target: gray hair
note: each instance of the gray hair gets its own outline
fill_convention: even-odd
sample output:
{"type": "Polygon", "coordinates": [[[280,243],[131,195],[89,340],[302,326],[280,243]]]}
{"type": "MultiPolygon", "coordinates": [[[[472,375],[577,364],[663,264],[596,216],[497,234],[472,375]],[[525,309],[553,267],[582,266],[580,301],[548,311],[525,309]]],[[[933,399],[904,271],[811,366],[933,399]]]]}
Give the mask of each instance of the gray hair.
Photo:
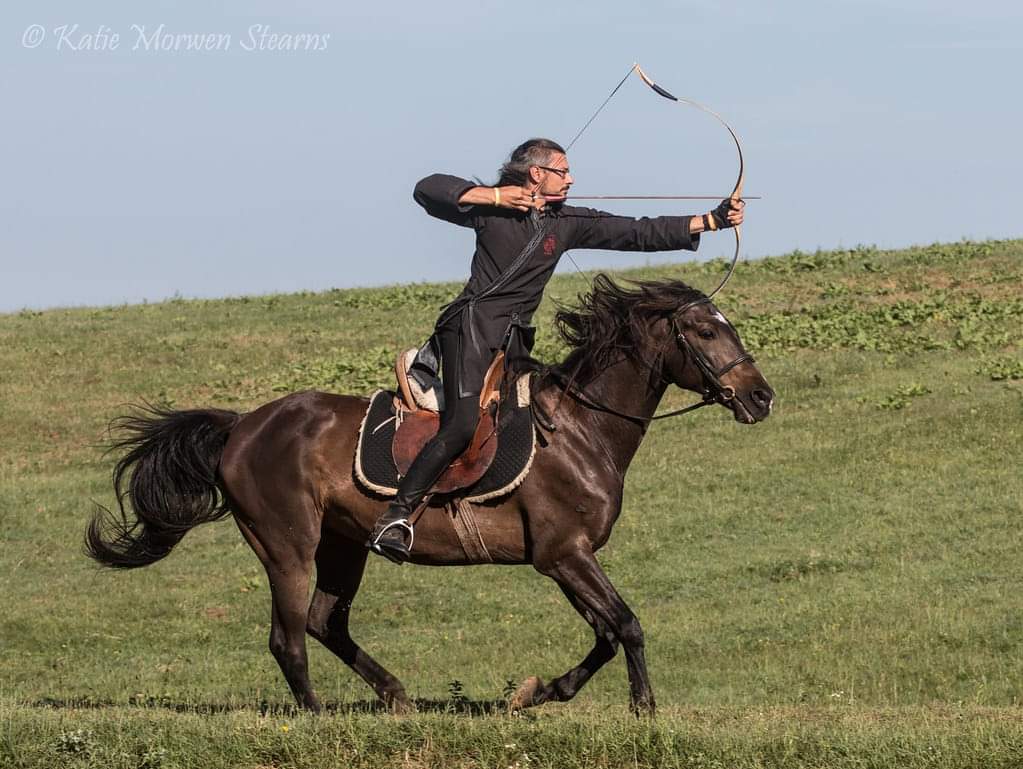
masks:
{"type": "Polygon", "coordinates": [[[565,150],[557,143],[552,140],[541,138],[533,138],[521,144],[513,150],[509,158],[499,170],[499,177],[496,186],[515,185],[524,185],[528,180],[528,171],[531,166],[541,166],[549,163],[552,155],[557,154],[565,154],[565,150]]]}

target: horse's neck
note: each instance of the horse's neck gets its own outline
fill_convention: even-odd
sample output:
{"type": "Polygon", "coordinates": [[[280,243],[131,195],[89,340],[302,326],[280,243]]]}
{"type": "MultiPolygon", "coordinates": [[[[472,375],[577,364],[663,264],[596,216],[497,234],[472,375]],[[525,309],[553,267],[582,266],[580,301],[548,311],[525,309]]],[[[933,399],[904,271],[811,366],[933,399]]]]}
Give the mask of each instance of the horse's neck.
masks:
{"type": "Polygon", "coordinates": [[[582,391],[586,400],[620,413],[610,413],[577,402],[573,413],[581,431],[592,433],[602,451],[623,477],[640,445],[649,422],[643,422],[655,413],[666,387],[658,369],[652,369],[627,359],[623,359],[606,369],[586,384],[582,391]],[[641,419],[630,419],[620,415],[625,414],[641,419]]]}

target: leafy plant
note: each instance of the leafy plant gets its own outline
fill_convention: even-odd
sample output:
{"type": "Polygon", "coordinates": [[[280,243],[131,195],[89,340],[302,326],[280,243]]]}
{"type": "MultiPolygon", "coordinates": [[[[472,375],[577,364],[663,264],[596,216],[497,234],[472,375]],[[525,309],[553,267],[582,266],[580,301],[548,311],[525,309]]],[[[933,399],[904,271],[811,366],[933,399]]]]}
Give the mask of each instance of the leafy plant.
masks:
{"type": "Polygon", "coordinates": [[[1006,345],[1023,343],[1023,299],[1000,301],[973,297],[950,303],[943,295],[920,301],[903,301],[865,306],[846,301],[749,316],[735,321],[749,349],[768,352],[802,349],[826,350],[851,349],[882,352],[910,352],[938,349],[992,349],[1006,345]]]}
{"type": "Polygon", "coordinates": [[[164,766],[168,756],[168,750],[158,747],[147,747],[138,759],[138,769],[159,769],[164,766]]]}
{"type": "Polygon", "coordinates": [[[453,703],[460,706],[468,703],[469,699],[465,692],[463,682],[457,679],[454,679],[448,683],[448,693],[453,703]]]}
{"type": "MultiPolygon", "coordinates": [[[[909,403],[911,399],[923,396],[931,393],[931,390],[925,386],[920,384],[911,384],[899,387],[895,392],[890,394],[874,404],[877,408],[885,410],[900,410],[906,407],[909,403]]],[[[859,399],[863,402],[867,399],[859,399]]]]}
{"type": "Polygon", "coordinates": [[[986,375],[993,381],[1016,380],[1023,379],[1023,359],[1010,356],[999,356],[995,357],[982,359],[981,365],[976,369],[976,373],[986,375]]]}
{"type": "Polygon", "coordinates": [[[63,731],[58,735],[54,746],[58,752],[65,753],[70,755],[86,757],[92,754],[94,747],[92,732],[84,729],[75,729],[77,730],[63,731]]]}

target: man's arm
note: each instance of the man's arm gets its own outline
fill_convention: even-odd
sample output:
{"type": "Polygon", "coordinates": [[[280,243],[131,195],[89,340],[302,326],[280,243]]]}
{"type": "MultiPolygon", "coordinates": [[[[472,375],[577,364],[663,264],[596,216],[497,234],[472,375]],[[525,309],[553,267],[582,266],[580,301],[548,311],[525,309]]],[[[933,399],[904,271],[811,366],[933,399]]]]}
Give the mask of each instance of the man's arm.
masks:
{"type": "Polygon", "coordinates": [[[473,182],[450,175],[434,174],[423,179],[416,186],[412,197],[431,215],[461,226],[473,227],[473,206],[486,206],[527,211],[532,207],[542,208],[546,202],[543,198],[538,199],[524,188],[515,185],[498,187],[477,186],[473,182]]]}
{"type": "Polygon", "coordinates": [[[742,224],[745,201],[726,199],[708,215],[687,217],[669,216],[650,218],[634,218],[618,216],[593,209],[573,208],[569,216],[576,217],[577,225],[572,247],[634,251],[697,250],[700,232],[732,228],[742,224]]]}
{"type": "Polygon", "coordinates": [[[426,210],[430,215],[460,226],[473,227],[472,203],[463,204],[461,199],[467,191],[477,186],[472,182],[452,175],[434,174],[423,179],[416,185],[413,195],[414,200],[426,210]]]}
{"type": "Polygon", "coordinates": [[[569,248],[585,248],[627,251],[641,251],[696,250],[699,244],[699,233],[704,229],[702,217],[672,216],[634,218],[616,215],[592,209],[572,207],[564,213],[575,222],[575,231],[569,248]]]}
{"type": "Polygon", "coordinates": [[[459,199],[458,203],[506,208],[511,208],[521,211],[527,211],[531,208],[541,208],[546,204],[546,200],[528,192],[525,188],[511,185],[510,186],[494,187],[478,186],[467,190],[459,199]]]}

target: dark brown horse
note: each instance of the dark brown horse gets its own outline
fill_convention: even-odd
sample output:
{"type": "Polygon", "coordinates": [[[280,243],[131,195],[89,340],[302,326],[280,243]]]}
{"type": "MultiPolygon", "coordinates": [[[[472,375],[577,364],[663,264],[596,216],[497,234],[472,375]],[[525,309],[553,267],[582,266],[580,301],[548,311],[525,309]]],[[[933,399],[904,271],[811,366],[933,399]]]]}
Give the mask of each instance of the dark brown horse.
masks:
{"type": "MultiPolygon", "coordinates": [[[[85,533],[88,555],[111,567],[131,568],[147,565],[167,555],[191,527],[231,514],[267,572],[272,595],[270,648],[299,704],[314,711],[321,707],[309,679],[305,635],[310,633],[360,675],[389,707],[401,710],[412,707],[401,682],[358,646],[349,633],[349,614],[365,568],[367,535],[388,500],[361,488],[352,470],[358,430],[368,404],[367,398],[318,392],[291,394],[246,414],[214,409],[178,411],[152,410],[118,420],[128,436],[116,446],[127,451],[113,472],[121,515],[99,509],[85,533]],[[311,605],[307,594],[315,563],[316,583],[311,605]]],[[[558,328],[573,349],[564,362],[542,373],[533,392],[536,403],[555,418],[556,431],[544,432],[527,478],[512,494],[477,507],[477,525],[495,563],[528,564],[555,581],[595,633],[595,644],[582,663],[546,684],[536,677],[526,679],[512,700],[515,708],[570,699],[623,645],[627,662],[632,708],[653,711],[654,697],[646,668],[642,627],[595,559],[595,552],[604,545],[621,510],[625,474],[668,384],[691,390],[734,411],[735,420],[749,425],[768,417],[774,393],[743,348],[736,331],[704,295],[678,282],[644,282],[626,290],[600,275],[577,309],[558,312],[558,328]]],[[[447,516],[430,506],[417,524],[412,563],[424,565],[471,564],[447,516]]]]}

